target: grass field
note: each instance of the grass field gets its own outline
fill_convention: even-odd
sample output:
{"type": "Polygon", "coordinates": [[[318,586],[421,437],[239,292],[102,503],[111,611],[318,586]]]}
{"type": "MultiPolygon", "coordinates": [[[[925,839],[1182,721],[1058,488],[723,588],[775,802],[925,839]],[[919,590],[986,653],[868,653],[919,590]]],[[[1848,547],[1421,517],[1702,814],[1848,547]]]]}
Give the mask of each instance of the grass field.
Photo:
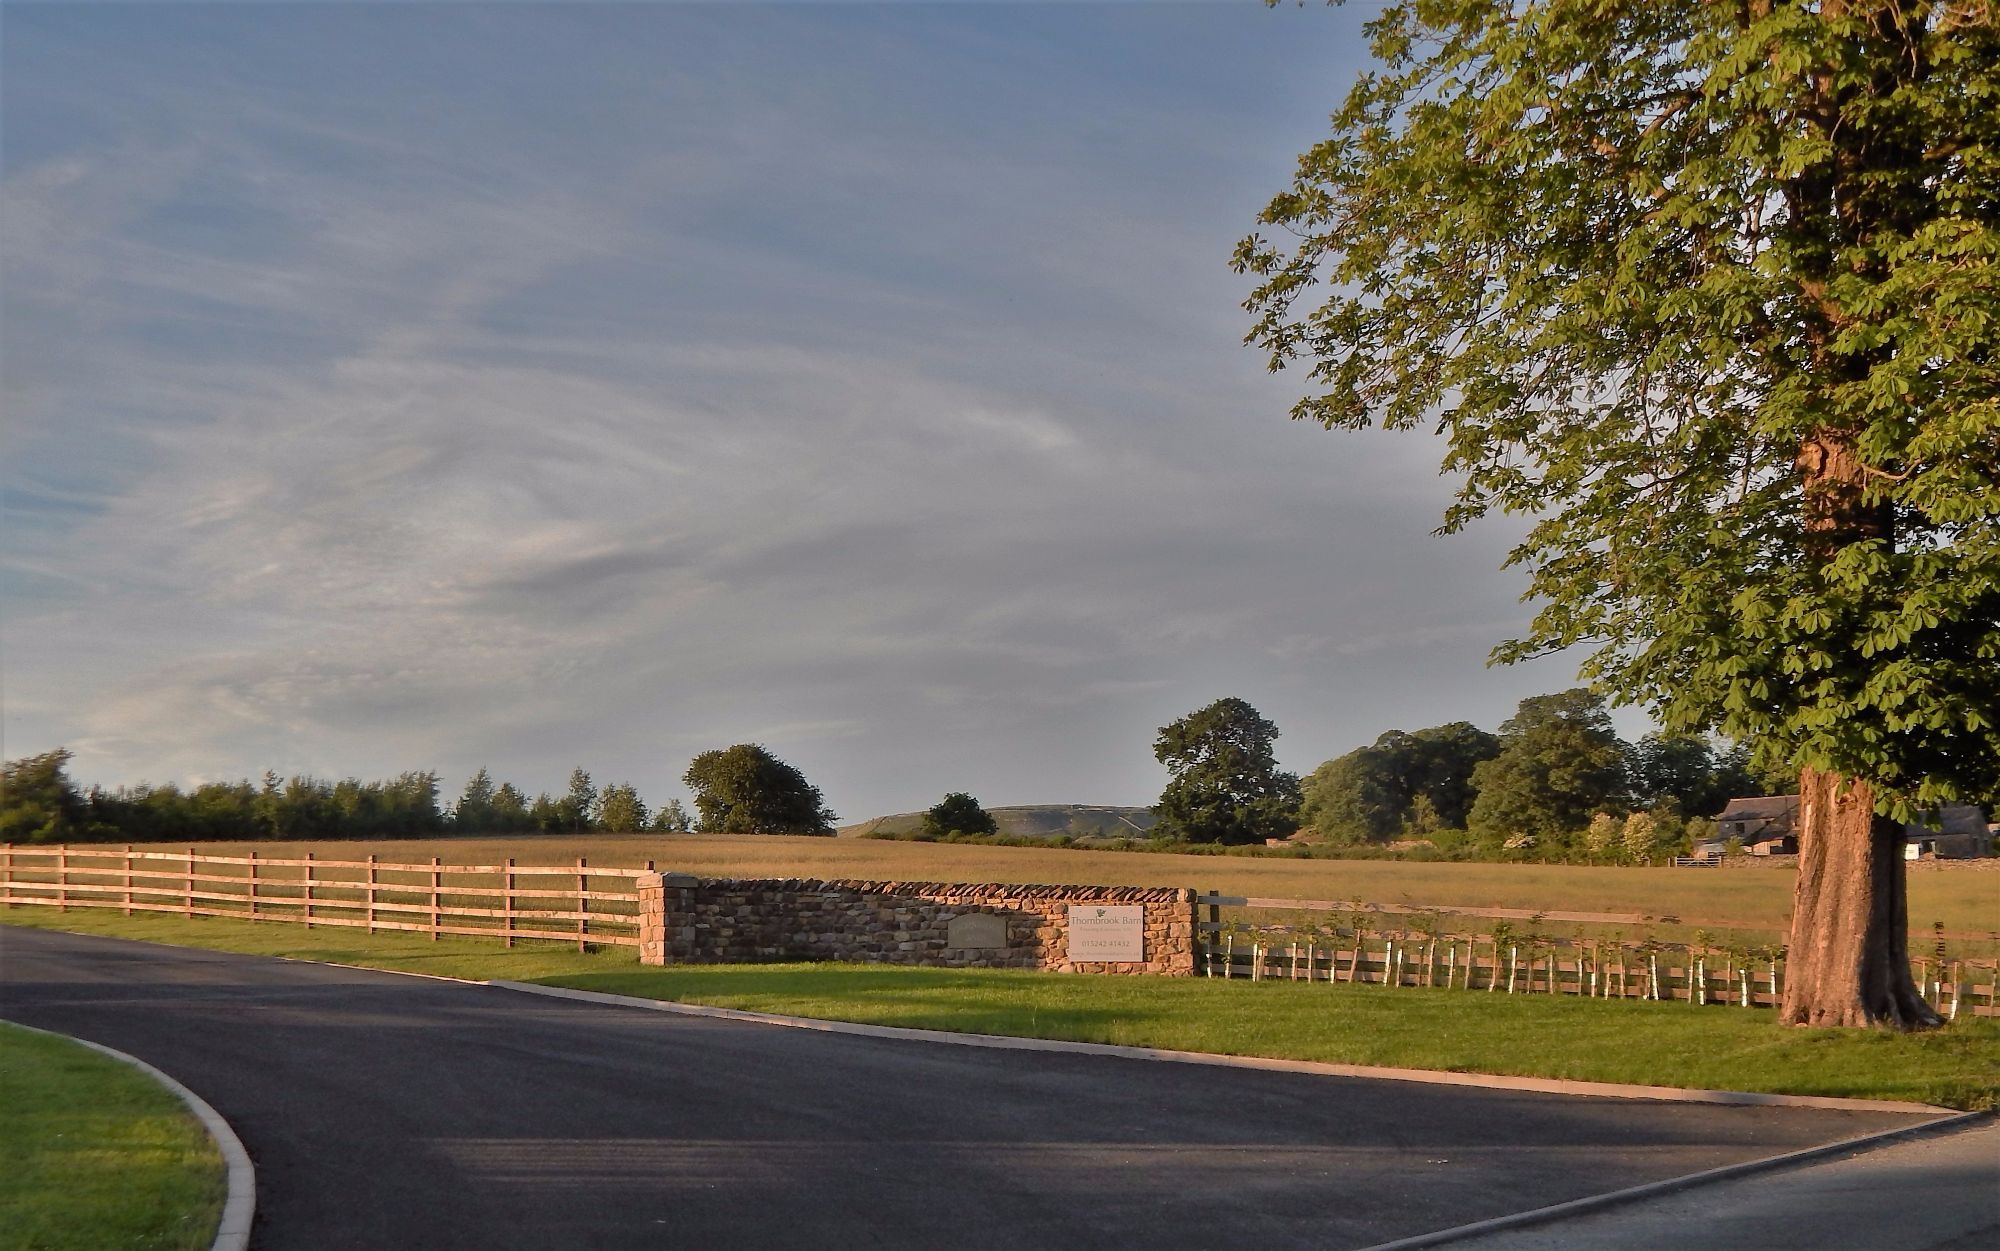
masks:
{"type": "Polygon", "coordinates": [[[0,1023],[0,1213],[0,1251],[183,1251],[209,1247],[214,1237],[224,1198],[225,1174],[219,1152],[179,1100],[140,1072],[78,1044],[0,1023]]]}
{"type": "MultiPolygon", "coordinates": [[[[640,835],[347,842],[203,844],[201,852],[356,859],[373,852],[387,859],[439,857],[449,863],[491,863],[511,855],[523,864],[564,864],[582,855],[601,867],[644,865],[708,876],[799,877],[1188,887],[1232,895],[1369,901],[1382,904],[1634,913],[1681,919],[1683,931],[1705,924],[1759,926],[1775,938],[1789,917],[1794,874],[1789,868],[1691,869],[1228,857],[768,836],[640,835]]],[[[1918,930],[1940,921],[1951,932],[2000,932],[2000,872],[1928,867],[1911,871],[1909,917],[1918,930]]],[[[158,851],[185,850],[185,845],[154,845],[158,851]]]]}
{"type": "Polygon", "coordinates": [[[626,951],[580,953],[554,945],[524,945],[508,951],[488,941],[321,930],[238,921],[19,908],[0,914],[4,922],[473,979],[516,980],[827,1019],[1285,1058],[1590,1080],[1907,1100],[1959,1107],[1993,1107],[2000,1098],[2000,1021],[1966,1019],[1927,1035],[1783,1029],[1769,1013],[1733,1008],[1368,986],[1182,979],[1093,977],[991,970],[965,971],[849,965],[785,965],[640,968],[626,951]]]}

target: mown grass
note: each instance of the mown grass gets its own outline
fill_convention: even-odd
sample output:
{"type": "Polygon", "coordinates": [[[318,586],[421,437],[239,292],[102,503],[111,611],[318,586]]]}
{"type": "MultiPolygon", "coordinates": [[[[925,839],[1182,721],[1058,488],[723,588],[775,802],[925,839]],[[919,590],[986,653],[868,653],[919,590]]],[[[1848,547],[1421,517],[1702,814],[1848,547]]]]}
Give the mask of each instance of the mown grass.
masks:
{"type": "Polygon", "coordinates": [[[225,1195],[225,1171],[219,1154],[198,1123],[175,1096],[132,1068],[75,1043],[0,1023],[0,1213],[0,1251],[194,1251],[212,1244],[225,1195]]]}
{"type": "Polygon", "coordinates": [[[2000,1020],[1964,1018],[1942,1030],[1918,1035],[1782,1029],[1768,1011],[1496,993],[1237,980],[1093,977],[992,970],[963,971],[834,964],[641,968],[629,949],[584,953],[545,943],[505,949],[489,941],[332,931],[228,920],[139,917],[22,908],[0,916],[5,922],[467,978],[523,981],[748,1010],[880,1024],[1294,1059],[1643,1084],[1903,1100],[1967,1108],[2000,1106],[2000,1020]]]}

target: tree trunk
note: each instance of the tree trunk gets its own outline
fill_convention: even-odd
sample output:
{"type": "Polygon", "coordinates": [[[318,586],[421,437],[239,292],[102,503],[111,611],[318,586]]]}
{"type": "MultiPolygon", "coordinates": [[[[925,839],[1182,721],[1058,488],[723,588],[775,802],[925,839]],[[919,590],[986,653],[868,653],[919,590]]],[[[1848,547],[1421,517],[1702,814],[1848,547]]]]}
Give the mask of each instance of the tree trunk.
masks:
{"type": "Polygon", "coordinates": [[[1867,782],[1809,768],[1802,770],[1798,819],[1799,865],[1780,1016],[1786,1024],[1812,1026],[1883,1026],[1906,1030],[1937,1026],[1941,1019],[1920,996],[1909,972],[1903,827],[1874,814],[1872,789],[1867,782]]]}

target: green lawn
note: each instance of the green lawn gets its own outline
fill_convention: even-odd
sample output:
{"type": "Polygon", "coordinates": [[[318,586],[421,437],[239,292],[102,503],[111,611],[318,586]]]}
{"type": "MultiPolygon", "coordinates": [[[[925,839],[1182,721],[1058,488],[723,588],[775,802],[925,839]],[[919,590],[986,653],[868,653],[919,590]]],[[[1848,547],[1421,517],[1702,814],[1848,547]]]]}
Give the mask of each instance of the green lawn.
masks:
{"type": "Polygon", "coordinates": [[[580,953],[555,945],[524,945],[508,951],[489,941],[328,930],[212,918],[138,917],[19,908],[0,916],[6,922],[475,979],[525,981],[734,1008],[873,1023],[1298,1059],[1617,1082],[1905,1100],[1968,1108],[2000,1106],[2000,1020],[1962,1021],[1923,1035],[1783,1029],[1768,1011],[1407,988],[1203,979],[1126,978],[844,965],[639,967],[628,949],[580,953]]]}
{"type": "Polygon", "coordinates": [[[140,1072],[78,1044],[0,1023],[0,1213],[0,1251],[86,1251],[207,1248],[213,1241],[224,1201],[225,1171],[218,1151],[178,1098],[140,1072]]]}

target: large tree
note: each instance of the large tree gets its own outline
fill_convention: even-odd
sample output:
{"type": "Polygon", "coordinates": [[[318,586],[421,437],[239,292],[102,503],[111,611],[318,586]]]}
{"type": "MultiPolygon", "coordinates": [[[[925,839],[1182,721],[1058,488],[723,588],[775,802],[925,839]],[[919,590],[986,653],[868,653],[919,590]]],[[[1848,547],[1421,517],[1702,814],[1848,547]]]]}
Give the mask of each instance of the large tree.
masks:
{"type": "Polygon", "coordinates": [[[1798,1024],[1934,1024],[1908,973],[1901,817],[2000,786],[2000,25],[1993,1],[1402,0],[1369,24],[1378,69],[1361,77],[1263,221],[1296,236],[1282,245],[1248,237],[1235,260],[1261,280],[1246,304],[1273,369],[1304,362],[1313,386],[1293,414],[1335,428],[1437,426],[1462,485],[1443,527],[1454,531],[1496,507],[1538,518],[1513,556],[1544,603],[1528,636],[1498,650],[1506,660],[1583,644],[1595,649],[1585,674],[1622,698],[1652,705],[1670,733],[1720,730],[1799,776],[1802,846],[1781,1018],[1798,1024]]]}
{"type": "Polygon", "coordinates": [[[1380,735],[1374,743],[1321,764],[1304,782],[1301,821],[1320,836],[1341,843],[1381,841],[1417,832],[1427,821],[1446,829],[1463,829],[1474,798],[1472,779],[1475,766],[1499,752],[1498,738],[1463,721],[1412,732],[1393,730],[1380,735]]]}
{"type": "Polygon", "coordinates": [[[1272,748],[1279,729],[1242,699],[1225,698],[1162,727],[1156,739],[1155,756],[1173,774],[1155,807],[1154,836],[1197,842],[1249,843],[1296,833],[1300,800],[1299,778],[1279,768],[1272,748]]]}
{"type": "Polygon", "coordinates": [[[496,786],[487,768],[482,765],[468,781],[454,809],[452,821],[454,828],[466,832],[483,832],[495,829],[495,806],[496,786]]]}
{"type": "Polygon", "coordinates": [[[1718,753],[1713,744],[1701,736],[1649,734],[1634,745],[1632,756],[1632,787],[1636,802],[1647,808],[1670,808],[1686,817],[1715,817],[1732,798],[1760,793],[1758,781],[1747,768],[1748,751],[1736,744],[1718,753]]]}
{"type": "Polygon", "coordinates": [[[647,829],[651,814],[633,784],[628,782],[606,786],[599,795],[594,815],[596,828],[610,833],[625,833],[641,831],[647,829]]]}
{"type": "Polygon", "coordinates": [[[565,795],[557,801],[562,829],[569,832],[582,832],[592,828],[598,805],[598,792],[589,773],[579,766],[572,769],[565,795]]]}
{"type": "Polygon", "coordinates": [[[80,840],[86,836],[88,811],[84,799],[66,773],[71,754],[67,749],[60,749],[4,762],[4,775],[0,775],[0,843],[60,843],[80,840]]]}
{"type": "Polygon", "coordinates": [[[824,835],[833,833],[834,814],[824,806],[820,790],[808,783],[802,773],[756,744],[743,744],[706,752],[693,759],[683,778],[693,794],[701,831],[709,833],[802,834],[824,835]]]}
{"type": "Polygon", "coordinates": [[[1470,832],[1497,847],[1519,838],[1533,838],[1539,846],[1557,845],[1585,830],[1596,812],[1623,808],[1628,800],[1627,750],[1614,731],[1602,698],[1580,688],[1557,694],[1522,699],[1515,715],[1501,726],[1499,754],[1476,765],[1472,779],[1476,795],[1467,820],[1470,832]]]}
{"type": "Polygon", "coordinates": [[[997,821],[974,796],[964,792],[950,792],[924,813],[921,829],[929,837],[941,837],[951,834],[991,835],[998,831],[997,821]]]}

